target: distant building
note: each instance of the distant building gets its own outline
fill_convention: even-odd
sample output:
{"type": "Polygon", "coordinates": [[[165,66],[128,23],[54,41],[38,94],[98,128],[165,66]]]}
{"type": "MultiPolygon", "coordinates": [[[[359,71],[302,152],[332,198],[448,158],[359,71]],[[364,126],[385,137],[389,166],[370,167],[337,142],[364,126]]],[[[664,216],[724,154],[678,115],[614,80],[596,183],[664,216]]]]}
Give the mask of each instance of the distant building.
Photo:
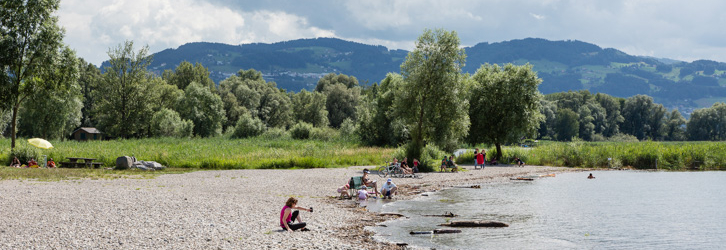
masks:
{"type": "Polygon", "coordinates": [[[74,140],[80,141],[95,140],[102,140],[103,138],[102,132],[95,128],[91,127],[82,127],[72,132],[71,138],[74,140]]]}

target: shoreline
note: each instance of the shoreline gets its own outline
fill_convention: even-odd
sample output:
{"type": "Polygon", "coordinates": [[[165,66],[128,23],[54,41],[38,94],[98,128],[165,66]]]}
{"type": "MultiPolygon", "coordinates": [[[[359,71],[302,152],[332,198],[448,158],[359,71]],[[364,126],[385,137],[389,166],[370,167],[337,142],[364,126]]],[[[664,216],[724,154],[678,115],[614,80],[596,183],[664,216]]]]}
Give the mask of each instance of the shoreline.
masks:
{"type": "MultiPolygon", "coordinates": [[[[362,209],[352,200],[338,200],[335,190],[354,176],[360,176],[363,166],[343,168],[288,170],[233,170],[201,171],[179,174],[164,174],[152,179],[91,179],[56,181],[0,180],[0,237],[0,249],[54,248],[114,249],[123,248],[198,249],[277,249],[293,247],[303,249],[396,249],[396,245],[376,241],[365,228],[395,217],[383,216],[362,209]],[[301,211],[301,217],[308,225],[310,232],[284,232],[279,225],[279,213],[287,197],[298,197],[300,207],[314,207],[314,213],[301,211]]],[[[569,168],[532,166],[518,167],[506,166],[489,166],[483,170],[470,170],[457,173],[424,173],[422,178],[393,178],[400,191],[394,201],[415,198],[419,193],[436,191],[457,185],[507,181],[511,177],[544,173],[555,173],[584,170],[569,168]]],[[[382,185],[385,180],[371,173],[372,178],[382,185]]],[[[467,170],[474,167],[463,165],[467,170]]]]}
{"type": "MultiPolygon", "coordinates": [[[[510,179],[519,176],[527,176],[537,174],[558,174],[568,172],[579,172],[595,170],[598,169],[585,169],[561,167],[535,166],[529,165],[522,167],[517,167],[514,165],[506,165],[488,166],[484,169],[498,169],[506,171],[500,171],[490,174],[486,174],[486,170],[478,169],[474,170],[472,165],[459,165],[463,168],[468,170],[457,173],[426,173],[423,175],[458,175],[470,173],[471,177],[467,176],[454,176],[454,178],[444,178],[444,181],[439,183],[430,183],[438,180],[426,180],[426,177],[418,179],[406,178],[394,178],[394,183],[399,186],[399,193],[392,202],[414,199],[420,197],[421,194],[435,192],[451,188],[460,188],[463,186],[476,185],[488,183],[500,183],[514,181],[510,179]],[[399,180],[411,180],[409,181],[402,181],[407,184],[399,184],[399,180]],[[471,176],[480,171],[485,174],[480,174],[471,176]]],[[[390,220],[394,220],[400,217],[388,214],[384,215],[379,212],[370,212],[362,208],[355,202],[356,206],[350,209],[360,211],[364,219],[360,219],[365,223],[352,224],[348,227],[357,231],[361,235],[365,235],[367,238],[363,240],[356,238],[343,238],[348,239],[351,244],[359,244],[366,245],[366,248],[385,249],[401,249],[402,246],[411,247],[405,242],[390,242],[373,239],[375,232],[369,227],[375,227],[380,223],[390,220]]]]}

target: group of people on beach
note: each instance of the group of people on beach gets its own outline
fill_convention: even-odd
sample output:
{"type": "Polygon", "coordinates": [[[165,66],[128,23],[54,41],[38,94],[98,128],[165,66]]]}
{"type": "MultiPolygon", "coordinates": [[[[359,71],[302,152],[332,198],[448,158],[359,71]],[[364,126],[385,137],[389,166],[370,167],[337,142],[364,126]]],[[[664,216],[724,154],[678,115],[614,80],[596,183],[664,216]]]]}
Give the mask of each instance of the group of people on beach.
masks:
{"type": "MultiPolygon", "coordinates": [[[[38,168],[40,167],[36,160],[33,158],[30,159],[27,164],[22,164],[20,160],[16,157],[14,157],[10,165],[10,167],[23,168],[38,168]]],[[[48,168],[54,168],[56,167],[56,163],[54,162],[52,158],[51,158],[47,161],[46,166],[48,168]]]]}
{"type": "MultiPolygon", "coordinates": [[[[398,187],[393,182],[391,178],[388,178],[386,182],[381,186],[380,193],[378,189],[376,180],[372,180],[369,176],[370,171],[367,169],[363,169],[362,184],[357,192],[357,196],[358,200],[362,201],[366,200],[370,197],[378,198],[380,195],[384,199],[392,199],[397,193],[398,187]],[[370,187],[373,188],[373,195],[366,189],[370,187]]],[[[313,212],[313,208],[305,208],[297,206],[298,200],[291,196],[286,202],[280,213],[280,225],[283,230],[290,232],[298,230],[303,231],[310,231],[306,227],[307,225],[302,219],[298,210],[313,212]],[[297,219],[297,223],[292,223],[296,221],[297,219]]],[[[337,188],[337,191],[340,195],[341,198],[349,198],[348,193],[351,184],[346,184],[337,188]]],[[[413,171],[418,167],[418,161],[414,158],[414,168],[410,170],[413,171]]]]}

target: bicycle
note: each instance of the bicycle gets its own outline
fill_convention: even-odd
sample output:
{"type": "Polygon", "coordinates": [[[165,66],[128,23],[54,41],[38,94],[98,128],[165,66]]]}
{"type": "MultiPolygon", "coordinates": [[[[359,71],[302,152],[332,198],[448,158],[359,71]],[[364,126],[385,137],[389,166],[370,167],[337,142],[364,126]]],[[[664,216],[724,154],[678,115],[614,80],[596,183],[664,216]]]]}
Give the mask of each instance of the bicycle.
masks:
{"type": "Polygon", "coordinates": [[[394,165],[390,164],[388,163],[390,162],[386,162],[386,165],[382,166],[377,169],[378,175],[383,178],[387,177],[388,176],[399,178],[404,177],[404,174],[403,169],[401,169],[399,164],[398,163],[394,165]]]}

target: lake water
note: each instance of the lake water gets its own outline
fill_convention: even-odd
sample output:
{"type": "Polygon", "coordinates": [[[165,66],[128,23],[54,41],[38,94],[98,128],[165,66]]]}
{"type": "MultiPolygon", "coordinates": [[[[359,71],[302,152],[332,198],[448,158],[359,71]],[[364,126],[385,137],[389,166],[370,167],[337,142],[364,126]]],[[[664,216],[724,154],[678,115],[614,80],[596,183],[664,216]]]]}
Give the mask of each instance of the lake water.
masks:
{"type": "Polygon", "coordinates": [[[562,174],[549,178],[540,178],[533,181],[516,181],[482,185],[480,189],[454,188],[445,190],[412,200],[387,203],[380,209],[384,212],[399,212],[410,218],[385,222],[386,227],[375,227],[377,238],[393,242],[404,242],[414,246],[444,249],[687,249],[726,249],[726,172],[650,172],[628,171],[602,171],[592,172],[596,179],[586,179],[588,172],[562,174]],[[490,220],[508,223],[508,228],[460,228],[464,232],[457,234],[423,235],[410,235],[409,231],[429,231],[442,227],[436,225],[447,222],[447,218],[420,216],[442,214],[450,211],[460,216],[451,220],[490,220]]]}

